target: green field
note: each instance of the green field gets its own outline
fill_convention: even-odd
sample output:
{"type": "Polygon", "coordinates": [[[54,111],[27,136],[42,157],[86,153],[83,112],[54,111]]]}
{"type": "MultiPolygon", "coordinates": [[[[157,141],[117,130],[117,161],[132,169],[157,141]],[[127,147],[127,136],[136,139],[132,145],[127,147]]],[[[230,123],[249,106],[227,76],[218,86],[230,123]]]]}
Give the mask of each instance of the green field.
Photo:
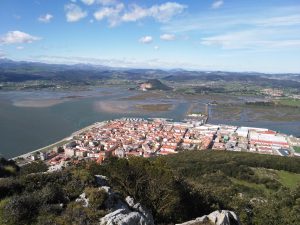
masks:
{"type": "Polygon", "coordinates": [[[294,152],[300,153],[300,147],[299,146],[295,146],[292,148],[296,151],[294,152]]]}
{"type": "Polygon", "coordinates": [[[230,178],[230,179],[234,185],[235,184],[245,186],[249,188],[254,189],[257,191],[263,191],[264,193],[268,193],[268,189],[262,184],[258,184],[251,182],[250,182],[243,180],[234,178],[230,178]]]}
{"type": "Polygon", "coordinates": [[[284,99],[281,99],[275,102],[279,105],[286,106],[296,107],[300,107],[300,99],[295,99],[288,98],[284,99]]]}
{"type": "Polygon", "coordinates": [[[276,172],[279,177],[279,181],[285,186],[289,188],[294,189],[298,186],[300,185],[300,174],[292,173],[285,171],[276,171],[276,172]]]}
{"type": "Polygon", "coordinates": [[[297,188],[298,185],[300,185],[300,174],[289,172],[281,170],[276,170],[261,168],[252,168],[257,176],[262,179],[268,178],[271,179],[275,180],[279,182],[284,186],[288,188],[293,189],[297,188]]]}

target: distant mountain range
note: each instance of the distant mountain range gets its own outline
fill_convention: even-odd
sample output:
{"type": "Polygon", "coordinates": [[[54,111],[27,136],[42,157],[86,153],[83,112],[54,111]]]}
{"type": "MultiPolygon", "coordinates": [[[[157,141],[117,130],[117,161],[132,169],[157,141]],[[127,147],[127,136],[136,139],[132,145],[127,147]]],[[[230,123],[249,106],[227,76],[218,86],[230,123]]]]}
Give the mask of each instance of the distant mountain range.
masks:
{"type": "Polygon", "coordinates": [[[253,72],[237,72],[215,71],[191,71],[180,69],[167,70],[155,69],[118,68],[99,65],[85,64],[76,64],[72,65],[58,64],[51,64],[36,62],[18,61],[2,58],[0,61],[0,82],[21,82],[29,80],[58,80],[63,81],[67,80],[72,81],[80,81],[108,79],[117,79],[138,80],[145,81],[151,79],[158,79],[167,81],[180,82],[196,80],[203,81],[226,81],[231,82],[235,81],[240,82],[260,82],[261,85],[272,83],[277,87],[281,87],[285,86],[298,88],[300,84],[300,74],[268,74],[253,72]]]}

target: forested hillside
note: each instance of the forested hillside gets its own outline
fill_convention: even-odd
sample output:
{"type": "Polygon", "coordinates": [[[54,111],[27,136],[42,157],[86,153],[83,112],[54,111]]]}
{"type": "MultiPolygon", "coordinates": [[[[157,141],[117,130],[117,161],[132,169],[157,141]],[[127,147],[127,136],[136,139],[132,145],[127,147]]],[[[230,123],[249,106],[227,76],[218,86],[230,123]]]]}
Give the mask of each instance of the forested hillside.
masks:
{"type": "Polygon", "coordinates": [[[0,224],[92,224],[99,224],[99,219],[108,213],[107,209],[103,207],[106,198],[105,194],[98,190],[94,175],[102,174],[108,177],[111,187],[123,197],[130,196],[151,210],[156,224],[172,224],[189,220],[209,213],[217,209],[227,209],[236,212],[240,217],[242,224],[259,225],[295,225],[300,223],[300,159],[269,156],[255,154],[205,151],[190,151],[171,156],[148,159],[140,158],[120,159],[112,158],[101,165],[94,163],[82,163],[78,165],[69,167],[61,171],[49,173],[43,173],[46,169],[42,162],[33,163],[11,173],[10,177],[0,178],[0,224]],[[87,194],[92,203],[87,208],[74,201],[83,192],[87,194]]]}

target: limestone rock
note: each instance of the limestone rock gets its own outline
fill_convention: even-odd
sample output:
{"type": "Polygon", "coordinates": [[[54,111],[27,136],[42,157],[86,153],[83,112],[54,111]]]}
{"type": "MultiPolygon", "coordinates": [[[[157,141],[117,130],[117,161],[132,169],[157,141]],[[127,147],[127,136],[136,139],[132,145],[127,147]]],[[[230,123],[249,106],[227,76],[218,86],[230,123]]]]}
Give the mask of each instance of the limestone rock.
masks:
{"type": "Polygon", "coordinates": [[[108,214],[102,218],[100,220],[100,225],[153,225],[153,223],[150,223],[141,213],[133,211],[131,211],[128,209],[120,209],[108,214]]]}
{"type": "Polygon", "coordinates": [[[104,190],[108,195],[108,197],[105,203],[105,208],[111,212],[106,215],[100,219],[100,225],[154,225],[154,221],[151,212],[144,207],[140,203],[136,203],[132,197],[126,197],[125,201],[121,198],[119,194],[113,191],[108,185],[108,181],[105,176],[97,175],[96,177],[96,181],[100,189],[104,190]]]}
{"type": "Polygon", "coordinates": [[[210,222],[215,225],[241,225],[238,217],[234,212],[226,210],[219,210],[213,212],[208,215],[203,216],[195,219],[195,220],[190,221],[180,224],[176,224],[179,225],[198,225],[205,222],[210,222]]]}
{"type": "Polygon", "coordinates": [[[83,193],[74,201],[79,202],[81,203],[83,207],[88,207],[89,205],[89,199],[87,198],[85,193],[83,193]]]}
{"type": "Polygon", "coordinates": [[[149,211],[145,208],[139,203],[135,203],[133,198],[129,196],[125,198],[125,202],[126,206],[125,206],[119,202],[119,209],[117,209],[103,217],[100,221],[100,225],[154,225],[153,217],[150,211],[149,211]]]}
{"type": "Polygon", "coordinates": [[[148,222],[148,224],[154,224],[154,220],[152,214],[147,208],[143,207],[140,203],[136,203],[136,205],[133,198],[129,196],[127,196],[125,200],[129,206],[130,207],[134,210],[142,214],[148,222]]]}

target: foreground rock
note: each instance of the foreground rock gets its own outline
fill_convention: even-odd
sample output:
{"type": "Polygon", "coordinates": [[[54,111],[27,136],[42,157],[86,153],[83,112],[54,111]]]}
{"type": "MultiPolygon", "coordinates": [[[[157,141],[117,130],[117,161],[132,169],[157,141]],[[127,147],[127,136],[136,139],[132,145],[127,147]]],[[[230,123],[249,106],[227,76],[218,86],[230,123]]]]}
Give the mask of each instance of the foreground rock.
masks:
{"type": "Polygon", "coordinates": [[[121,206],[119,202],[119,209],[117,209],[103,217],[100,221],[100,225],[154,225],[152,214],[139,203],[134,204],[134,199],[128,196],[125,200],[127,204],[121,204],[121,206]]]}
{"type": "MultiPolygon", "coordinates": [[[[104,190],[108,194],[108,198],[105,202],[105,208],[111,213],[109,213],[100,219],[100,225],[154,225],[153,217],[150,211],[144,207],[140,203],[136,203],[132,197],[128,196],[125,200],[120,197],[119,194],[114,192],[108,185],[108,180],[105,176],[97,175],[95,176],[99,189],[104,190]]],[[[75,202],[81,202],[84,207],[89,207],[89,201],[84,192],[75,202]]]]}
{"type": "MultiPolygon", "coordinates": [[[[100,219],[100,225],[154,225],[154,220],[151,212],[146,208],[139,203],[135,203],[135,201],[132,197],[128,196],[124,199],[117,193],[113,191],[109,184],[108,180],[105,176],[97,175],[95,178],[100,190],[104,190],[108,196],[105,202],[105,209],[110,212],[100,219]]],[[[222,225],[241,225],[237,216],[234,212],[226,210],[218,210],[220,211],[215,211],[209,214],[181,224],[176,225],[199,225],[203,224],[222,225]]],[[[84,192],[83,192],[77,200],[76,198],[76,202],[80,202],[84,207],[89,207],[89,200],[84,192]]]]}
{"type": "Polygon", "coordinates": [[[235,213],[231,211],[225,210],[218,210],[220,211],[215,211],[207,215],[197,218],[194,220],[186,222],[181,224],[176,224],[179,225],[198,225],[210,223],[214,225],[241,225],[239,219],[235,213]]]}

